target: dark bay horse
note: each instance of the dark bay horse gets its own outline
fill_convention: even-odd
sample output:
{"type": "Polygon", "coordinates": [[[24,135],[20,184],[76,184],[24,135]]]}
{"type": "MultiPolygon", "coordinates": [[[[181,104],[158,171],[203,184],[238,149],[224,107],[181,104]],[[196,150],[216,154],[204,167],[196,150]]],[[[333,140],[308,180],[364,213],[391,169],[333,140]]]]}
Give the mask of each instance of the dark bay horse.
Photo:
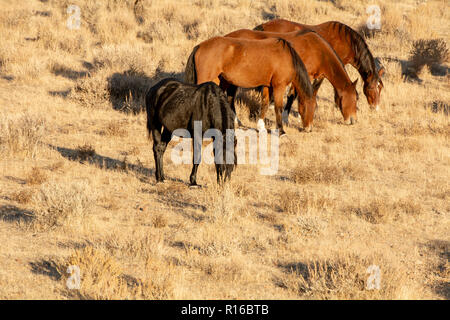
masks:
{"type": "MultiPolygon", "coordinates": [[[[318,79],[315,85],[316,89],[321,83],[324,77],[328,79],[335,89],[335,101],[343,116],[346,124],[352,124],[356,122],[357,96],[356,85],[357,81],[352,82],[348,75],[342,62],[333,49],[322,37],[315,32],[308,30],[285,33],[264,32],[245,29],[240,29],[225,36],[228,37],[250,39],[257,39],[280,38],[287,40],[296,51],[304,63],[309,75],[311,79],[318,79]]],[[[259,124],[264,124],[264,117],[267,109],[268,99],[267,90],[263,90],[263,95],[265,101],[259,124]]],[[[289,98],[287,106],[288,114],[292,103],[292,98],[289,98]]]]}
{"type": "Polygon", "coordinates": [[[381,78],[385,71],[383,67],[377,70],[376,63],[366,43],[361,35],[348,26],[336,21],[331,21],[316,25],[306,25],[282,19],[275,19],[258,26],[253,30],[283,33],[308,29],[315,31],[327,41],[333,48],[344,64],[350,64],[358,70],[364,82],[363,90],[369,104],[373,108],[378,110],[380,102],[380,95],[384,86],[381,78]]]}
{"type": "MultiPolygon", "coordinates": [[[[196,153],[196,146],[194,146],[193,159],[193,167],[190,177],[190,186],[197,186],[196,177],[198,166],[201,158],[201,141],[195,141],[194,131],[201,123],[201,139],[206,131],[211,128],[217,129],[221,133],[220,137],[213,136],[215,145],[214,150],[215,160],[218,152],[220,155],[219,161],[215,161],[218,184],[230,178],[235,164],[235,160],[230,164],[228,159],[236,159],[234,152],[235,142],[224,141],[230,137],[227,133],[227,129],[234,129],[234,113],[231,109],[227,97],[221,88],[212,82],[208,82],[200,85],[185,84],[175,79],[168,78],[160,81],[150,89],[146,96],[147,128],[153,139],[153,150],[156,168],[155,172],[157,182],[163,182],[165,178],[163,168],[163,155],[169,142],[178,129],[186,129],[193,138],[193,144],[197,143],[197,147],[200,151],[196,153]],[[219,142],[215,139],[224,139],[219,142]],[[219,146],[218,151],[215,146],[219,146]]],[[[234,132],[232,138],[234,139],[234,132]]]]}
{"type": "MultiPolygon", "coordinates": [[[[282,39],[249,40],[245,39],[236,39],[228,37],[215,37],[201,43],[194,48],[186,64],[185,77],[186,82],[198,84],[209,81],[219,84],[225,91],[229,86],[247,88],[255,88],[261,86],[268,87],[274,98],[277,127],[281,135],[285,134],[282,122],[283,96],[287,86],[291,83],[299,95],[299,111],[306,132],[311,130],[316,101],[315,92],[312,86],[306,69],[301,59],[289,43],[282,39]]],[[[234,111],[234,98],[232,104],[234,111]]]]}

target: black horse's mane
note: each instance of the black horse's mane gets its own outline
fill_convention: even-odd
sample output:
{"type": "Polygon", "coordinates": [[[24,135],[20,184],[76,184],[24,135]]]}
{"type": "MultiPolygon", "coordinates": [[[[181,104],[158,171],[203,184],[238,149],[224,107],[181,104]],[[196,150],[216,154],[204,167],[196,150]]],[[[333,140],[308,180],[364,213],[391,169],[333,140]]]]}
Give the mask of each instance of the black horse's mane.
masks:
{"type": "Polygon", "coordinates": [[[282,43],[283,47],[287,47],[290,53],[296,74],[296,79],[300,86],[302,90],[307,96],[309,98],[313,96],[313,89],[309,77],[307,70],[303,62],[295,50],[288,41],[278,37],[277,41],[282,43]]]}

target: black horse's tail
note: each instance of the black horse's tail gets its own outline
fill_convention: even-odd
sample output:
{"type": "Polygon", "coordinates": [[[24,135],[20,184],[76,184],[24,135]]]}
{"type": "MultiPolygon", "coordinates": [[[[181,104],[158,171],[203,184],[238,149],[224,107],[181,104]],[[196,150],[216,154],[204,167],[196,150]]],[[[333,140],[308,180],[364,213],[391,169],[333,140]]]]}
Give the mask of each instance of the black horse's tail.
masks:
{"type": "Polygon", "coordinates": [[[185,71],[184,77],[184,81],[189,84],[196,84],[197,82],[197,75],[195,61],[195,55],[199,47],[199,45],[195,46],[187,61],[185,71]]]}
{"type": "Polygon", "coordinates": [[[151,142],[152,140],[152,131],[153,127],[152,123],[152,119],[154,115],[153,106],[153,98],[154,90],[152,87],[147,93],[145,99],[146,108],[147,120],[147,137],[151,142]]]}
{"type": "Polygon", "coordinates": [[[284,40],[285,39],[278,38],[279,41],[282,42],[285,47],[287,47],[291,55],[292,61],[296,75],[296,79],[301,89],[309,99],[313,96],[313,88],[311,84],[307,70],[303,62],[295,50],[288,41],[284,40]]]}

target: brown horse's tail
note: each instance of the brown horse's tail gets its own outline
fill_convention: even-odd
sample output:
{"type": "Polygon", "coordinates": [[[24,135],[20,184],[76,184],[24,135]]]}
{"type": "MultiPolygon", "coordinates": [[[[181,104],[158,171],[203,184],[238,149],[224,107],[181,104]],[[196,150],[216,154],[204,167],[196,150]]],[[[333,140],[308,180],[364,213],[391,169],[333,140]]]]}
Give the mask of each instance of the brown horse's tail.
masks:
{"type": "Polygon", "coordinates": [[[311,84],[307,70],[303,62],[295,50],[288,41],[280,38],[278,40],[282,42],[285,47],[289,50],[296,75],[295,78],[300,88],[308,98],[313,97],[313,88],[311,84]]]}
{"type": "Polygon", "coordinates": [[[184,81],[189,84],[197,84],[197,75],[195,61],[195,55],[199,47],[199,45],[195,46],[187,61],[185,71],[184,77],[184,81]]]}

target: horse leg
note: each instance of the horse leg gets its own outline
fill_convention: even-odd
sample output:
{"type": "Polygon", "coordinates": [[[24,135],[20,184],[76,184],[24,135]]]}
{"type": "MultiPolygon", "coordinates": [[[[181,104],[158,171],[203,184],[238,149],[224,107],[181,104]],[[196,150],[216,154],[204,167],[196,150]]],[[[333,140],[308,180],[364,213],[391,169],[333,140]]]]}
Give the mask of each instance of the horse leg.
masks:
{"type": "Polygon", "coordinates": [[[280,137],[286,134],[283,127],[282,117],[283,105],[283,99],[285,88],[286,87],[280,86],[273,88],[273,93],[275,105],[275,110],[277,127],[280,131],[280,137]]]}
{"type": "Polygon", "coordinates": [[[335,108],[340,109],[342,111],[339,100],[339,95],[337,90],[336,89],[335,87],[334,89],[334,94],[335,108]]]}
{"type": "Polygon", "coordinates": [[[283,122],[286,124],[290,123],[289,122],[289,116],[292,106],[293,103],[297,96],[297,93],[293,86],[291,86],[287,100],[287,102],[285,108],[283,112],[283,122]]]}
{"type": "Polygon", "coordinates": [[[257,127],[258,131],[265,131],[265,124],[264,120],[267,112],[270,101],[271,91],[272,90],[267,87],[263,87],[262,95],[263,93],[263,95],[260,118],[257,123],[257,127]]]}
{"type": "Polygon", "coordinates": [[[194,187],[198,186],[196,179],[197,172],[199,164],[201,160],[201,143],[200,145],[200,149],[199,147],[200,154],[196,154],[195,149],[196,151],[195,145],[194,147],[195,141],[195,139],[192,139],[193,148],[193,167],[190,176],[190,187],[194,187]]]}
{"type": "Polygon", "coordinates": [[[161,135],[161,126],[152,130],[153,140],[154,141],[153,146],[153,150],[155,162],[156,171],[155,172],[157,182],[164,182],[165,179],[163,167],[163,156],[166,149],[168,143],[171,139],[171,134],[168,130],[164,129],[161,135]]]}

